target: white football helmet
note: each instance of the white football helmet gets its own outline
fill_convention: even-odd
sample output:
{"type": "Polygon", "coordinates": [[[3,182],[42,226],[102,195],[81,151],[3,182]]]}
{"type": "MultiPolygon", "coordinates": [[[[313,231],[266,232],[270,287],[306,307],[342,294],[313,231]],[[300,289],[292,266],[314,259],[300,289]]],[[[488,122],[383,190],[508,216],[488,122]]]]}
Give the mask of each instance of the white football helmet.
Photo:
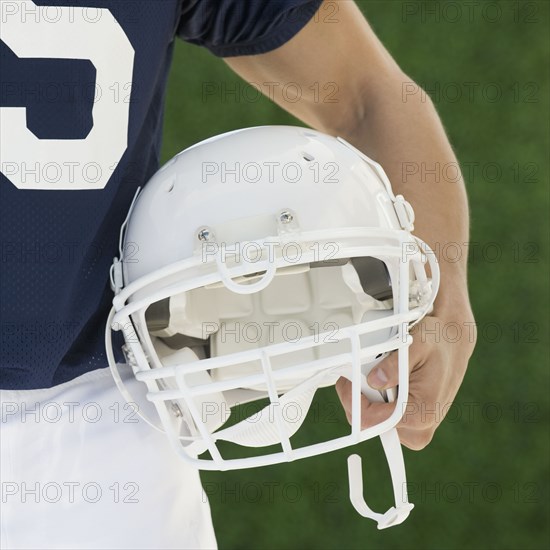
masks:
{"type": "Polygon", "coordinates": [[[439,271],[433,252],[412,234],[414,211],[401,195],[396,197],[381,166],[341,139],[300,127],[264,126],[230,132],[199,143],[178,154],[153,176],[134,202],[121,233],[120,257],[113,262],[111,279],[115,295],[106,334],[107,351],[115,380],[128,401],[133,400],[121,377],[112,349],[111,330],[123,330],[125,359],[155,407],[160,420],[145,419],[166,432],[178,454],[200,469],[226,470],[274,464],[322,454],[380,435],[392,474],[395,505],[384,514],[374,513],[363,500],[360,458],[356,454],[348,460],[351,501],[360,514],[376,520],[380,529],[403,522],[412,508],[407,497],[403,456],[395,427],[405,411],[408,393],[410,328],[430,310],[438,289],[439,271]],[[304,421],[318,388],[335,384],[340,376],[352,381],[352,425],[344,424],[337,436],[331,423],[321,439],[304,445],[296,434],[309,428],[304,421]],[[390,352],[398,353],[399,391],[378,392],[365,382],[369,371],[390,352]],[[367,429],[361,429],[361,392],[374,401],[396,400],[395,410],[387,420],[367,429]],[[263,400],[264,407],[242,419],[240,404],[263,400]],[[222,457],[230,442],[232,458],[222,457]],[[260,448],[253,455],[242,447],[260,448]],[[424,267],[429,262],[431,279],[424,267]]]}

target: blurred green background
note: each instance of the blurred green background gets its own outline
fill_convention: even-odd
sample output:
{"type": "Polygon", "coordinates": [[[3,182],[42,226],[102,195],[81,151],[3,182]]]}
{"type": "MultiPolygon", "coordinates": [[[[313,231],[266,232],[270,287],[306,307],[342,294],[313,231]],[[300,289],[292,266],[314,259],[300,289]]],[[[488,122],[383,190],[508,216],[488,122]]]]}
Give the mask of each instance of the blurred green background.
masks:
{"type": "MultiPolygon", "coordinates": [[[[549,76],[550,42],[549,5],[548,1],[448,2],[367,1],[358,3],[384,44],[409,76],[428,89],[442,118],[466,177],[472,213],[470,272],[471,297],[479,329],[478,344],[455,405],[428,448],[418,453],[405,450],[410,496],[416,507],[406,524],[383,532],[354,512],[347,495],[346,450],[295,463],[259,469],[221,473],[203,472],[203,481],[209,494],[220,548],[298,549],[423,548],[523,549],[550,548],[549,479],[549,280],[549,76]]],[[[253,101],[222,94],[222,87],[244,86],[223,62],[202,49],[179,42],[176,48],[167,101],[163,161],[201,139],[236,128],[265,124],[294,124],[298,122],[266,99],[253,101]],[[204,84],[214,85],[215,94],[204,96],[204,84]]],[[[362,445],[368,502],[377,510],[385,510],[391,503],[389,476],[378,440],[362,445]]],[[[311,426],[329,430],[336,411],[334,394],[324,389],[318,410],[312,412],[311,426]]]]}

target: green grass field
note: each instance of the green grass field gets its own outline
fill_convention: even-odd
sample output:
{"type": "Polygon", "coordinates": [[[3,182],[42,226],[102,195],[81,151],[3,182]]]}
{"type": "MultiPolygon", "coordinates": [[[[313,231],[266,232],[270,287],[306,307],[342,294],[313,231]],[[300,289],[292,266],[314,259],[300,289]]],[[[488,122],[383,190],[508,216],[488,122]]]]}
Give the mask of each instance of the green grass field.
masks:
{"type": "MultiPolygon", "coordinates": [[[[203,477],[210,499],[220,548],[319,549],[389,548],[394,549],[523,549],[550,548],[549,509],[550,428],[548,418],[550,385],[548,340],[549,326],[549,74],[550,44],[549,3],[545,1],[453,2],[376,1],[360,2],[361,7],[387,48],[411,77],[430,91],[463,167],[471,203],[472,221],[470,275],[471,296],[479,330],[478,345],[455,405],[428,448],[419,453],[405,451],[411,498],[417,505],[406,524],[383,532],[355,513],[347,497],[346,451],[275,467],[225,473],[204,473],[203,477]]],[[[249,101],[219,94],[203,96],[205,83],[215,90],[241,84],[222,61],[199,48],[181,43],[177,45],[167,100],[163,161],[198,140],[235,128],[265,124],[292,124],[296,121],[267,100],[249,101]]],[[[389,477],[378,440],[361,446],[369,503],[384,511],[390,503],[389,477]]],[[[331,422],[318,422],[334,413],[335,394],[325,389],[310,423],[317,428],[332,430],[331,422]]]]}

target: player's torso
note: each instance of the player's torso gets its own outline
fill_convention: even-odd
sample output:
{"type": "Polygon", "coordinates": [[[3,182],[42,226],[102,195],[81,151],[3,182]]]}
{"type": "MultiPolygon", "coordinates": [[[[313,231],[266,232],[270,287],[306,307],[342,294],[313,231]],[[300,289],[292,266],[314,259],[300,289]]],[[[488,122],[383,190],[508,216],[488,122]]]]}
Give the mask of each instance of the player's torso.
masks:
{"type": "Polygon", "coordinates": [[[164,91],[181,0],[26,0],[16,1],[0,0],[0,368],[0,387],[20,387],[23,383],[27,387],[42,387],[58,383],[94,367],[88,361],[101,361],[100,317],[108,302],[107,285],[109,264],[116,249],[114,236],[124,217],[133,193],[158,167],[164,91]],[[63,362],[65,366],[54,374],[54,370],[63,362]]]}

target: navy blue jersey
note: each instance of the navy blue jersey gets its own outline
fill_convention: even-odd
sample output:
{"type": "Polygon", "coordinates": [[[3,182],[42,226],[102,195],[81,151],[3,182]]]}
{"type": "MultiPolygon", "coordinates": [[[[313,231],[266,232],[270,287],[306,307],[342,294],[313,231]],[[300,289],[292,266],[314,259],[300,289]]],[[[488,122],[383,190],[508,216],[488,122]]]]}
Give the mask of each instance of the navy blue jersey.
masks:
{"type": "Polygon", "coordinates": [[[302,28],[319,7],[320,0],[24,0],[0,4],[0,389],[29,389],[49,387],[68,381],[86,372],[106,366],[103,333],[112,295],[109,285],[109,267],[117,251],[119,229],[137,187],[144,185],[159,166],[164,96],[175,36],[204,47],[219,56],[248,55],[266,52],[280,46],[302,28]]]}

